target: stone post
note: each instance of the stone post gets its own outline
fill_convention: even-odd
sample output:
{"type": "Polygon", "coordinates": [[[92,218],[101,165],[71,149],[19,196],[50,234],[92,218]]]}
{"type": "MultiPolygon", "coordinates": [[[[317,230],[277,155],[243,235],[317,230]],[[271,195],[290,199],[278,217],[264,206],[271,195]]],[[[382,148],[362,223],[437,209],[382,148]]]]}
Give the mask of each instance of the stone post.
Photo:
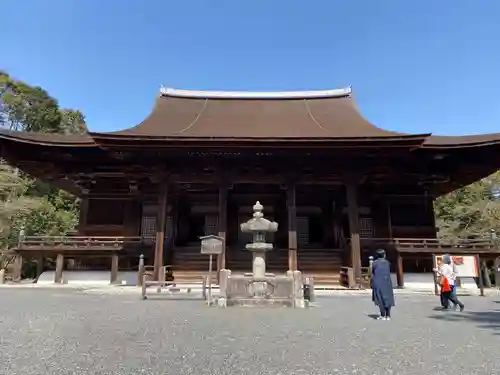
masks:
{"type": "Polygon", "coordinates": [[[144,260],[144,256],[145,255],[141,254],[139,259],[138,274],[138,286],[142,286],[144,278],[145,271],[144,260]]]}

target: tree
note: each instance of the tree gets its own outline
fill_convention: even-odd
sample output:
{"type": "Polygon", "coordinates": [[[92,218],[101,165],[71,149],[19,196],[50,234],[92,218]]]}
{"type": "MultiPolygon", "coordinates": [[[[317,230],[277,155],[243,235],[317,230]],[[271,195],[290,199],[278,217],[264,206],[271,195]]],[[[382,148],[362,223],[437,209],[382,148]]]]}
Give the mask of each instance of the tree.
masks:
{"type": "Polygon", "coordinates": [[[87,128],[84,114],[78,110],[67,109],[63,109],[59,112],[61,112],[61,122],[60,127],[62,132],[66,134],[83,134],[87,132],[87,128]]]}
{"type": "Polygon", "coordinates": [[[12,79],[6,72],[0,72],[0,125],[11,130],[33,131],[53,133],[61,131],[61,124],[62,116],[57,101],[49,95],[46,91],[39,87],[33,87],[19,80],[12,79]]]}
{"type": "MultiPolygon", "coordinates": [[[[5,250],[16,244],[19,230],[24,229],[26,235],[63,235],[74,229],[78,219],[79,202],[75,197],[64,191],[57,189],[30,177],[5,164],[0,164],[0,250],[5,250]]],[[[0,72],[0,126],[11,130],[32,132],[34,131],[65,134],[82,133],[86,131],[84,115],[79,110],[60,109],[56,100],[40,87],[33,87],[22,81],[14,79],[4,72],[0,72]]]]}
{"type": "Polygon", "coordinates": [[[458,238],[485,237],[489,236],[492,230],[496,231],[500,234],[500,197],[499,193],[500,181],[500,172],[497,172],[484,179],[455,191],[445,196],[438,198],[435,203],[435,207],[436,223],[439,229],[439,235],[443,238],[458,238]]]}
{"type": "Polygon", "coordinates": [[[37,208],[40,200],[25,195],[28,188],[25,180],[13,171],[13,168],[7,165],[0,165],[0,242],[1,248],[5,249],[13,245],[12,237],[18,234],[14,232],[13,221],[13,217],[29,216],[32,211],[37,208]]]}

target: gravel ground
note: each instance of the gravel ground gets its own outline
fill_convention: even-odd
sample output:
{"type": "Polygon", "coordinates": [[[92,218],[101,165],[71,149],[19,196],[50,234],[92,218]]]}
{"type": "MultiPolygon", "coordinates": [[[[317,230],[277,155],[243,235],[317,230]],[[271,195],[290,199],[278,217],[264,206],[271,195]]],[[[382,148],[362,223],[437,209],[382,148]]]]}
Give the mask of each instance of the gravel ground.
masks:
{"type": "Polygon", "coordinates": [[[90,294],[75,290],[49,289],[0,289],[0,374],[14,375],[55,374],[198,374],[401,374],[429,375],[448,374],[500,374],[500,347],[498,342],[500,331],[500,305],[495,298],[463,297],[468,309],[462,313],[435,311],[437,297],[421,295],[398,295],[393,321],[375,321],[370,315],[377,312],[367,295],[335,296],[317,298],[318,306],[307,310],[234,308],[222,309],[205,307],[202,301],[153,299],[142,301],[135,295],[90,294]]]}

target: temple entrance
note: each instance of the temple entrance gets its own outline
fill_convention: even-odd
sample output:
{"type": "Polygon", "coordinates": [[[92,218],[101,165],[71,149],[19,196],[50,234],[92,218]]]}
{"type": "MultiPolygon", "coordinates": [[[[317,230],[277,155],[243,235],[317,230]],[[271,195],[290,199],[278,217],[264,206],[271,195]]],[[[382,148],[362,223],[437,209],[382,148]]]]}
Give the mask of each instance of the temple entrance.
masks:
{"type": "Polygon", "coordinates": [[[324,221],[321,215],[311,215],[308,220],[309,234],[309,244],[316,244],[324,246],[324,221]]]}
{"type": "Polygon", "coordinates": [[[200,237],[205,234],[205,214],[191,214],[189,218],[188,225],[188,229],[189,227],[187,238],[187,242],[198,242],[200,237]]]}

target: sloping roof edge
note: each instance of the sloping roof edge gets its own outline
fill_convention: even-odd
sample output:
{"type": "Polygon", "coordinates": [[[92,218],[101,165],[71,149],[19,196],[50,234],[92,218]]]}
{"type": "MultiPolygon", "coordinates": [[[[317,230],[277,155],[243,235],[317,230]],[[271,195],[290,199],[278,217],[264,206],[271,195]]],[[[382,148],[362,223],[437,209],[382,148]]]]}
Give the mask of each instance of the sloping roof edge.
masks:
{"type": "Polygon", "coordinates": [[[421,148],[437,148],[441,149],[454,148],[466,148],[486,146],[500,144],[500,133],[491,133],[489,134],[485,134],[462,136],[442,136],[432,135],[427,138],[423,144],[421,148]]]}
{"type": "Polygon", "coordinates": [[[3,139],[17,142],[31,144],[49,146],[72,147],[78,146],[79,147],[97,147],[97,145],[92,137],[88,133],[84,134],[59,134],[51,133],[29,132],[21,132],[4,129],[0,129],[0,139],[3,139]]]}

